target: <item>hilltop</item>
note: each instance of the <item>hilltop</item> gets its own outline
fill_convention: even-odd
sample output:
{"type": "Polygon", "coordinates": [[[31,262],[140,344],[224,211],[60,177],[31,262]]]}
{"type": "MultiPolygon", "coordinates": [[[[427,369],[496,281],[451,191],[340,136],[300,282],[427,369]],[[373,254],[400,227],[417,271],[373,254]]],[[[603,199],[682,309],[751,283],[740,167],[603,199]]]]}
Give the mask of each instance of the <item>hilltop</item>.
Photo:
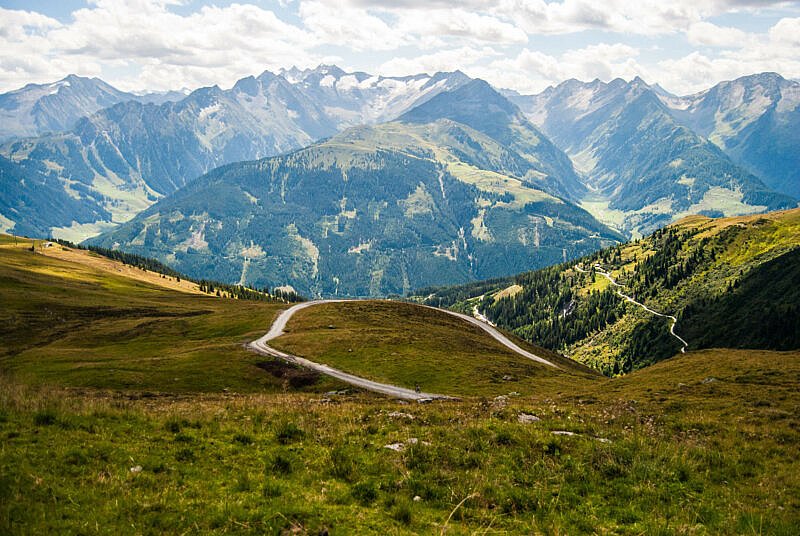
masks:
{"type": "Polygon", "coordinates": [[[225,388],[247,391],[280,391],[282,381],[265,373],[255,365],[264,360],[242,348],[242,344],[255,337],[286,304],[276,299],[261,301],[222,298],[202,291],[197,283],[123,264],[88,251],[77,250],[54,243],[43,249],[39,240],[34,253],[32,241],[0,235],[0,297],[4,306],[0,312],[0,372],[28,384],[56,384],[62,386],[180,392],[219,391],[225,388]]]}

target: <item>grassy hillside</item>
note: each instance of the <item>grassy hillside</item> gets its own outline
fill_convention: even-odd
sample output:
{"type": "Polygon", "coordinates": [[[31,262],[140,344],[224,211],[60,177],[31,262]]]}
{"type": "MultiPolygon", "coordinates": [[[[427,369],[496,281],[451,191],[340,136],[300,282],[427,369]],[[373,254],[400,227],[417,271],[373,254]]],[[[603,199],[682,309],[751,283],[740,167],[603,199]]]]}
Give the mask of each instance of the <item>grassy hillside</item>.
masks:
{"type": "Polygon", "coordinates": [[[82,262],[29,252],[26,244],[0,241],[0,445],[0,534],[90,533],[427,534],[522,533],[711,534],[794,534],[800,520],[800,474],[795,448],[800,440],[800,353],[729,350],[695,351],[613,380],[572,367],[562,374],[517,359],[453,317],[404,303],[367,302],[310,308],[290,322],[290,333],[276,342],[367,373],[426,384],[476,396],[428,405],[402,403],[359,391],[341,394],[341,385],[246,352],[241,344],[261,334],[282,305],[211,297],[158,286],[82,262]],[[424,331],[426,338],[409,335],[408,326],[424,331]],[[494,381],[510,370],[514,381],[494,381]]]}
{"type": "Polygon", "coordinates": [[[689,217],[640,240],[607,249],[572,262],[502,280],[490,286],[480,285],[420,292],[425,302],[465,310],[478,302],[489,318],[527,340],[557,351],[608,374],[626,373],[677,354],[682,344],[668,332],[672,321],[652,314],[620,297],[618,291],[661,313],[677,317],[676,333],[688,341],[690,349],[729,347],[787,350],[800,348],[800,262],[800,209],[755,216],[715,219],[699,216],[689,217]],[[614,287],[602,272],[609,274],[621,287],[614,287]]]}
{"type": "Polygon", "coordinates": [[[299,534],[472,534],[476,533],[619,534],[794,534],[800,519],[800,473],[796,456],[799,433],[800,353],[706,351],[679,357],[619,379],[601,379],[560,395],[547,388],[531,396],[406,406],[370,395],[336,396],[332,400],[312,395],[185,395],[181,397],[138,398],[125,395],[29,388],[4,381],[0,388],[0,531],[8,533],[91,532],[179,533],[184,532],[299,534]],[[542,420],[529,424],[519,423],[520,413],[536,415],[542,420]],[[399,452],[384,447],[397,442],[407,446],[399,452]]]}
{"type": "Polygon", "coordinates": [[[476,395],[495,396],[514,391],[524,394],[534,393],[545,384],[566,389],[597,378],[593,371],[543,348],[529,348],[532,352],[562,367],[558,370],[522,357],[504,347],[479,328],[457,318],[433,309],[400,302],[366,301],[324,304],[299,311],[289,322],[286,335],[270,343],[273,347],[364,377],[413,389],[418,383],[423,391],[457,396],[476,395]]]}
{"type": "MultiPolygon", "coordinates": [[[[63,250],[59,244],[44,250],[46,254],[29,252],[31,242],[2,235],[0,239],[0,327],[0,371],[28,384],[52,384],[64,386],[177,392],[194,391],[220,392],[224,389],[240,391],[281,391],[285,380],[266,372],[256,365],[265,359],[244,350],[242,345],[265,331],[284,304],[223,299],[198,294],[196,285],[167,279],[83,252],[63,250]]],[[[321,388],[331,385],[326,379],[321,388]]]]}

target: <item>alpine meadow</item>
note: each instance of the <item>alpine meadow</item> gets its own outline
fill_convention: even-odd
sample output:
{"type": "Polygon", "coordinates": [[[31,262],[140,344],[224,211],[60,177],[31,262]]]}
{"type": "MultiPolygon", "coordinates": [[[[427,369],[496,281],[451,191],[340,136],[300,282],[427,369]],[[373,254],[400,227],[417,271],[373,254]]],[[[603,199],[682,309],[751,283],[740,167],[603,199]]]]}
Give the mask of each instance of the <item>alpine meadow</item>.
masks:
{"type": "Polygon", "coordinates": [[[466,3],[364,0],[253,1],[79,0],[64,3],[0,1],[0,534],[548,535],[797,535],[800,519],[800,3],[771,0],[640,1],[528,0],[466,3]]]}

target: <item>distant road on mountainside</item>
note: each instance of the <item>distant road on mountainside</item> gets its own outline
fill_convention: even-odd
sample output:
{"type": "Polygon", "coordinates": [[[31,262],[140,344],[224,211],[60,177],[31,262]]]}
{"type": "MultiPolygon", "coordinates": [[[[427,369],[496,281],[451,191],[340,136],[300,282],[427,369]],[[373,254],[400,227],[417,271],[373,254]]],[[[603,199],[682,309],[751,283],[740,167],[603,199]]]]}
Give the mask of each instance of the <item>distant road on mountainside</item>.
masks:
{"type": "MultiPolygon", "coordinates": [[[[622,292],[617,288],[616,293],[625,300],[642,308],[652,314],[661,317],[668,318],[672,321],[669,330],[671,335],[677,339],[682,343],[681,353],[685,353],[688,343],[674,332],[675,325],[677,324],[677,318],[671,315],[663,314],[653,310],[622,292]]],[[[613,279],[610,274],[604,271],[603,269],[596,265],[595,267],[595,271],[606,278],[613,286],[622,288],[622,286],[613,279]]],[[[580,272],[587,273],[587,271],[576,265],[575,269],[580,272]]]]}

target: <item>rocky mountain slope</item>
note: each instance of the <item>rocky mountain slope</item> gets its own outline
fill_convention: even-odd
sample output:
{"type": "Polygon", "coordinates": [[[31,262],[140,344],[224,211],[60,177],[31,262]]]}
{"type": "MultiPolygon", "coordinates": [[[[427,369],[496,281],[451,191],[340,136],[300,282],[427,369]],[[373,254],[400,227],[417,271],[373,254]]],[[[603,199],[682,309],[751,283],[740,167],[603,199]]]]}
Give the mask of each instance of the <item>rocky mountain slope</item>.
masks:
{"type": "Polygon", "coordinates": [[[160,198],[171,193],[203,173],[223,164],[275,155],[302,147],[351,125],[374,121],[402,113],[411,106],[468,80],[462,73],[443,73],[406,78],[365,77],[360,73],[348,75],[325,65],[315,70],[297,74],[292,83],[282,76],[267,72],[240,80],[228,91],[215,86],[195,91],[179,102],[166,102],[159,105],[129,99],[81,119],[67,132],[10,141],[0,147],[0,154],[12,162],[45,177],[50,181],[52,201],[73,208],[57,217],[34,217],[24,222],[15,218],[23,209],[15,197],[8,195],[9,205],[0,205],[0,216],[27,228],[40,229],[39,233],[80,240],[129,219],[160,198]],[[96,205],[112,216],[93,220],[96,205]],[[68,198],[80,200],[77,205],[68,198]]]}
{"type": "Polygon", "coordinates": [[[639,236],[686,215],[699,213],[715,216],[738,215],[797,206],[794,199],[771,190],[756,176],[736,164],[718,147],[676,120],[662,100],[670,98],[663,90],[651,87],[638,78],[628,82],[618,79],[606,83],[596,80],[588,84],[571,79],[538,95],[512,97],[532,120],[561,148],[568,153],[584,177],[590,193],[584,197],[582,205],[604,221],[633,236],[639,236]]]}
{"type": "Polygon", "coordinates": [[[13,138],[37,136],[49,132],[63,131],[72,128],[77,120],[120,102],[138,99],[135,95],[118,90],[100,79],[69,75],[63,79],[49,84],[29,84],[17,90],[0,94],[0,142],[13,138]]]}
{"type": "Polygon", "coordinates": [[[422,124],[441,119],[447,119],[471,126],[507,149],[509,154],[519,155],[516,165],[508,161],[505,165],[514,175],[524,179],[528,183],[555,195],[574,200],[580,199],[586,192],[586,188],[577,175],[569,158],[538,130],[524,115],[521,110],[484,81],[474,80],[452,91],[442,93],[401,116],[399,120],[410,123],[422,124]]]}
{"type": "Polygon", "coordinates": [[[776,73],[761,73],[718,84],[709,90],[685,97],[661,97],[677,120],[713,142],[736,162],[760,177],[770,188],[800,199],[800,83],[785,79],[776,73]]]}

